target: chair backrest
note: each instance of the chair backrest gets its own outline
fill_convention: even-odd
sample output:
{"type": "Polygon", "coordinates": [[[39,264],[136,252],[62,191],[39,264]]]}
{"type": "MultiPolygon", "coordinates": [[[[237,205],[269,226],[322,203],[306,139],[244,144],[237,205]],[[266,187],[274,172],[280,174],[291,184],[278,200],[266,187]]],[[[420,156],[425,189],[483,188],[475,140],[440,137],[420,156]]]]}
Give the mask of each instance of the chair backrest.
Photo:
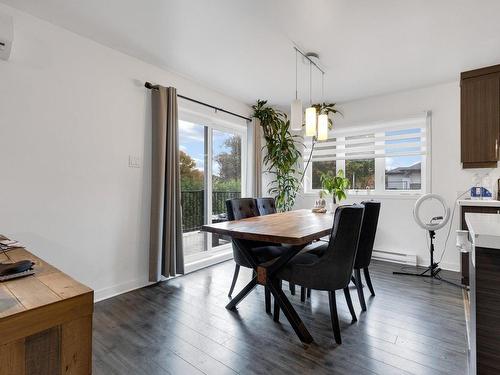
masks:
{"type": "Polygon", "coordinates": [[[366,201],[361,203],[365,207],[363,219],[356,258],[354,268],[359,269],[368,267],[371,261],[374,242],[376,234],[380,209],[381,205],[380,202],[372,201],[366,201]]]}
{"type": "Polygon", "coordinates": [[[275,203],[275,199],[271,197],[267,197],[263,198],[256,198],[258,210],[261,216],[267,215],[269,214],[273,214],[277,212],[275,203]]]}
{"type": "MultiPolygon", "coordinates": [[[[253,198],[235,198],[233,199],[226,200],[227,216],[228,220],[230,221],[243,219],[251,217],[260,216],[257,206],[256,200],[253,198]]],[[[232,240],[233,254],[234,261],[240,266],[249,267],[251,266],[243,254],[241,249],[232,240]]],[[[252,248],[262,246],[259,242],[243,240],[239,240],[239,244],[248,248],[252,248]]]]}
{"type": "Polygon", "coordinates": [[[260,216],[257,206],[256,200],[253,198],[236,198],[232,199],[226,200],[227,216],[230,221],[243,219],[251,217],[260,216]]]}
{"type": "Polygon", "coordinates": [[[325,253],[320,259],[318,263],[319,268],[318,277],[324,278],[324,289],[334,290],[343,288],[348,286],[353,270],[360,233],[364,210],[363,205],[339,206],[335,214],[334,224],[328,247],[325,253]]]}

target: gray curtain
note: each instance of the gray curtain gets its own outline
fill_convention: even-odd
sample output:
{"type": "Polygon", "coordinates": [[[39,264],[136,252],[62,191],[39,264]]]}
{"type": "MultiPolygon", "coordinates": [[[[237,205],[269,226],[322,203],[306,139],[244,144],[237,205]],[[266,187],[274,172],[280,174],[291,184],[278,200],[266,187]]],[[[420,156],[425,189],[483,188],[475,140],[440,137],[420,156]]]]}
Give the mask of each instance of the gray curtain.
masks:
{"type": "Polygon", "coordinates": [[[149,280],[153,282],[159,281],[162,275],[168,277],[184,273],[184,265],[182,239],[182,222],[178,132],[178,118],[177,95],[175,88],[159,86],[159,90],[152,90],[152,174],[151,197],[150,246],[149,280]]]}
{"type": "Polygon", "coordinates": [[[253,197],[262,197],[262,136],[262,129],[260,125],[260,121],[254,117],[252,122],[253,136],[253,153],[254,157],[253,170],[252,172],[253,176],[253,187],[252,191],[253,197]]]}

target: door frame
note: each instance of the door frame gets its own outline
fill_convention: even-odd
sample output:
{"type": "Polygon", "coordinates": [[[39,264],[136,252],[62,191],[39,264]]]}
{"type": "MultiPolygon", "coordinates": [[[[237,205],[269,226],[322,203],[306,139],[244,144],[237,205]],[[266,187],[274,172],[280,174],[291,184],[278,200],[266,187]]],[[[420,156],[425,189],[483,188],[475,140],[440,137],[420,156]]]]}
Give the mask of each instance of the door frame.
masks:
{"type": "MultiPolygon", "coordinates": [[[[213,130],[231,133],[239,136],[241,140],[241,196],[245,197],[247,193],[247,161],[248,147],[247,124],[241,125],[237,122],[221,118],[217,115],[211,116],[206,114],[202,114],[186,108],[179,106],[179,119],[183,121],[190,122],[204,127],[204,158],[205,166],[204,170],[205,174],[204,182],[205,186],[204,223],[208,224],[212,224],[212,196],[213,146],[213,130]]],[[[232,258],[232,248],[230,243],[216,247],[216,249],[212,248],[212,233],[204,232],[204,236],[205,248],[202,252],[189,256],[189,259],[185,260],[185,272],[191,272],[232,258]]]]}

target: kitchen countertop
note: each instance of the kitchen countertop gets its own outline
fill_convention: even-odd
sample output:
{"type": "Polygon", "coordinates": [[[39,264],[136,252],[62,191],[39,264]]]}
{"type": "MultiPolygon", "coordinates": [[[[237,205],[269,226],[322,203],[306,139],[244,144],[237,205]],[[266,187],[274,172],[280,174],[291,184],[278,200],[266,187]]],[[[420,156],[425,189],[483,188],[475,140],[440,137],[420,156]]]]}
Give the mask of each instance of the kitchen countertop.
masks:
{"type": "Polygon", "coordinates": [[[495,249],[500,249],[500,214],[465,213],[465,218],[469,231],[472,242],[476,247],[490,248],[495,249]]]}
{"type": "Polygon", "coordinates": [[[458,200],[458,204],[461,206],[476,206],[495,207],[500,207],[500,201],[498,200],[481,200],[465,199],[461,199],[463,200],[458,200]]]}

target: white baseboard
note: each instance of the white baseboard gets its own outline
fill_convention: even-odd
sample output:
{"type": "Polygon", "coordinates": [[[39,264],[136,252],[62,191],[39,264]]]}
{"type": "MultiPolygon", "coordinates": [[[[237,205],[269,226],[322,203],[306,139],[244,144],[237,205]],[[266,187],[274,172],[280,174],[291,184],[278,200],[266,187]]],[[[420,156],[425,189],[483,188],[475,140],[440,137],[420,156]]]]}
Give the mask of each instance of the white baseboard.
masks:
{"type": "Polygon", "coordinates": [[[417,264],[417,257],[415,254],[411,254],[391,252],[379,250],[373,250],[372,257],[373,259],[391,262],[401,264],[411,265],[416,266],[417,264]]]}
{"type": "Polygon", "coordinates": [[[116,285],[95,291],[94,294],[94,303],[116,296],[127,292],[147,286],[154,283],[149,282],[147,278],[142,278],[140,279],[133,280],[117,285],[116,285]]]}
{"type": "MultiPolygon", "coordinates": [[[[373,250],[373,259],[401,264],[416,266],[416,265],[423,266],[428,266],[429,262],[429,259],[423,259],[422,262],[418,262],[416,254],[412,254],[392,252],[388,251],[377,250],[373,250]]],[[[456,263],[440,262],[440,267],[445,270],[460,272],[460,265],[456,263]]]]}
{"type": "MultiPolygon", "coordinates": [[[[140,288],[150,285],[154,283],[148,281],[147,277],[144,278],[136,279],[117,285],[94,291],[94,303],[140,288]]],[[[205,258],[185,265],[185,274],[228,260],[232,258],[232,251],[224,252],[217,253],[210,257],[205,258]]]]}

